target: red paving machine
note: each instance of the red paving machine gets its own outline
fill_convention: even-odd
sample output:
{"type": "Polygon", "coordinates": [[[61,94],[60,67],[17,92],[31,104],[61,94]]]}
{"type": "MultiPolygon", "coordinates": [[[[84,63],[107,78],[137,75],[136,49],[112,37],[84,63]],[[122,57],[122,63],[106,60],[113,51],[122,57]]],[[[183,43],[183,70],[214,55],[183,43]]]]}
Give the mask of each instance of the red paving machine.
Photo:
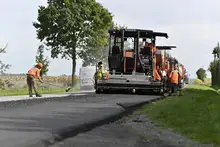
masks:
{"type": "MultiPolygon", "coordinates": [[[[151,30],[129,29],[122,29],[118,30],[114,29],[109,31],[109,47],[108,64],[109,72],[108,78],[104,80],[100,80],[96,79],[95,84],[96,93],[99,93],[107,91],[116,90],[141,91],[150,91],[159,92],[160,94],[164,94],[169,91],[169,87],[167,83],[166,85],[168,79],[164,80],[160,77],[158,72],[159,70],[157,67],[164,63],[168,62],[168,58],[156,53],[159,50],[170,50],[175,47],[171,46],[156,46],[156,37],[161,37],[168,38],[167,33],[155,32],[151,30]]],[[[169,66],[165,64],[166,70],[169,70],[169,66]]]]}

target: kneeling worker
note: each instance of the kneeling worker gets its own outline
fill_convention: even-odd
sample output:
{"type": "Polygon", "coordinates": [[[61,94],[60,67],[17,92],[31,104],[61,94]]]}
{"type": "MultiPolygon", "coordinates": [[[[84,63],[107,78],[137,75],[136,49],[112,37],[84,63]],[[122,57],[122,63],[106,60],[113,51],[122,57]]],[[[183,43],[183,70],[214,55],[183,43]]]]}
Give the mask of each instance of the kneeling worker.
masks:
{"type": "Polygon", "coordinates": [[[29,97],[33,97],[32,90],[33,87],[36,97],[41,97],[41,96],[38,92],[36,86],[36,80],[38,80],[42,83],[43,83],[42,79],[40,77],[40,72],[43,66],[41,63],[38,63],[37,65],[29,70],[28,69],[27,78],[27,83],[28,87],[29,97]]]}

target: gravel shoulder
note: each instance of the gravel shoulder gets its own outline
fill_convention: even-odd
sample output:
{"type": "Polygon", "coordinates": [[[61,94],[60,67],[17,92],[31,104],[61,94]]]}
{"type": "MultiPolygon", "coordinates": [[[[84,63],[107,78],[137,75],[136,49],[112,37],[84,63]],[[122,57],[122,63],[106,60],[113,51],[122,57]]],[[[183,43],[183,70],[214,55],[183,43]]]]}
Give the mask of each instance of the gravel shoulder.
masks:
{"type": "Polygon", "coordinates": [[[130,127],[135,131],[144,136],[150,141],[152,140],[156,140],[162,142],[167,142],[165,143],[173,146],[184,147],[213,147],[213,145],[209,144],[203,144],[193,141],[189,139],[183,135],[173,132],[172,129],[163,129],[159,123],[151,120],[145,116],[140,114],[136,115],[132,115],[128,118],[124,124],[125,126],[129,126],[130,127]]]}
{"type": "Polygon", "coordinates": [[[212,145],[205,145],[194,142],[179,134],[175,133],[170,130],[165,130],[160,128],[155,122],[151,121],[142,115],[132,115],[125,117],[120,120],[113,123],[96,128],[90,131],[85,133],[81,133],[76,136],[57,143],[50,147],[73,147],[77,146],[84,147],[104,147],[102,146],[111,147],[147,147],[145,146],[154,147],[212,147],[212,145]]]}

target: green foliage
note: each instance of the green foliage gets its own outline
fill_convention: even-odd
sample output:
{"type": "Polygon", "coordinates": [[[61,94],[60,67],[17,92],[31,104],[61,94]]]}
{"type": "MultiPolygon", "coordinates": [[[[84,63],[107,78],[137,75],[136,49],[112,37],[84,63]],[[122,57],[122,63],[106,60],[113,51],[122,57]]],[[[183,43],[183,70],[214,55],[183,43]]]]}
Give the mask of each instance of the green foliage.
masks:
{"type": "Polygon", "coordinates": [[[192,83],[198,85],[204,84],[203,83],[200,79],[197,79],[192,83]]]}
{"type": "Polygon", "coordinates": [[[105,67],[107,64],[108,51],[109,49],[107,45],[101,48],[91,48],[87,50],[87,51],[82,54],[81,53],[81,57],[83,60],[83,65],[81,66],[94,66],[96,65],[98,61],[102,61],[105,67]]]}
{"type": "MultiPolygon", "coordinates": [[[[5,74],[5,73],[11,66],[12,65],[6,64],[4,64],[3,61],[0,60],[0,74],[5,74]]],[[[4,48],[0,48],[0,53],[6,53],[7,44],[4,48]]]]}
{"type": "Polygon", "coordinates": [[[196,73],[197,74],[197,78],[203,81],[204,81],[207,76],[206,71],[205,69],[201,68],[199,68],[196,73]]]}
{"type": "Polygon", "coordinates": [[[214,60],[210,62],[209,69],[210,73],[211,71],[212,79],[212,86],[220,86],[220,57],[219,59],[220,55],[220,47],[218,42],[217,47],[216,46],[213,50],[214,60]]]}
{"type": "Polygon", "coordinates": [[[214,48],[212,53],[214,56],[214,58],[220,58],[220,53],[219,55],[220,51],[219,42],[215,48],[214,48]]]}
{"type": "Polygon", "coordinates": [[[199,79],[196,79],[191,83],[197,85],[202,85],[211,86],[211,79],[207,78],[205,78],[204,81],[203,81],[199,79]]]}
{"type": "Polygon", "coordinates": [[[40,45],[38,48],[37,52],[36,61],[38,63],[42,63],[43,64],[43,68],[41,70],[41,76],[46,75],[47,75],[48,69],[49,64],[50,62],[48,58],[49,57],[44,57],[44,49],[45,49],[44,45],[40,45]]]}
{"type": "MultiPolygon", "coordinates": [[[[93,38],[88,42],[87,47],[85,47],[83,51],[82,49],[79,53],[79,56],[82,60],[83,58],[83,66],[92,66],[96,65],[98,61],[107,59],[108,53],[108,38],[107,29],[106,31],[100,34],[99,37],[93,38]]],[[[103,62],[104,64],[104,61],[103,62]]]]}
{"type": "MultiPolygon", "coordinates": [[[[106,29],[102,34],[99,35],[100,39],[98,41],[94,39],[93,38],[87,47],[87,50],[81,51],[80,54],[80,58],[83,59],[83,66],[93,66],[97,64],[97,62],[102,61],[105,68],[106,67],[108,66],[108,58],[109,46],[108,33],[106,29]]],[[[117,29],[128,28],[125,25],[123,26],[117,24],[113,24],[109,26],[109,30],[111,28],[117,29]]]]}
{"type": "MultiPolygon", "coordinates": [[[[12,65],[6,64],[4,64],[3,61],[0,60],[0,74],[5,74],[5,73],[11,66],[12,65]]],[[[1,78],[0,81],[0,89],[5,89],[5,83],[1,78]]],[[[0,48],[0,53],[6,53],[7,44],[4,48],[0,48]]]]}
{"type": "Polygon", "coordinates": [[[162,127],[169,128],[184,135],[185,135],[191,139],[205,143],[212,143],[216,146],[220,146],[220,139],[219,141],[220,133],[220,112],[219,114],[220,108],[220,101],[218,93],[213,89],[207,86],[195,85],[191,85],[184,89],[184,96],[179,97],[177,96],[173,96],[165,99],[161,101],[155,102],[149,105],[146,105],[139,110],[138,113],[145,114],[152,119],[156,120],[160,123],[162,127]]]}
{"type": "Polygon", "coordinates": [[[3,80],[1,78],[0,80],[0,89],[5,89],[5,84],[3,80]]]}
{"type": "Polygon", "coordinates": [[[72,84],[74,84],[74,79],[77,55],[84,53],[83,55],[87,56],[86,51],[90,44],[99,44],[96,46],[103,46],[106,41],[102,39],[106,31],[112,24],[112,17],[111,13],[100,4],[93,0],[47,0],[48,6],[40,6],[38,12],[38,22],[32,23],[37,30],[37,34],[38,38],[41,41],[45,40],[47,46],[50,47],[51,53],[51,58],[57,58],[60,54],[62,58],[71,59],[72,61],[72,84]]]}
{"type": "Polygon", "coordinates": [[[116,23],[115,23],[113,28],[116,29],[127,29],[129,28],[125,25],[120,25],[116,23]]]}

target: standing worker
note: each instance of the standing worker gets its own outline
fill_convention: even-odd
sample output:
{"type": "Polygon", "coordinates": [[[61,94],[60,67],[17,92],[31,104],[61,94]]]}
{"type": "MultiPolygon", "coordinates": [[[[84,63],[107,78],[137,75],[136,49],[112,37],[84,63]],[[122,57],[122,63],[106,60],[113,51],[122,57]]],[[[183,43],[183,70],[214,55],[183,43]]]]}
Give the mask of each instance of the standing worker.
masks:
{"type": "Polygon", "coordinates": [[[184,73],[183,69],[184,71],[183,66],[182,64],[179,64],[178,67],[179,74],[182,76],[179,76],[179,86],[178,84],[179,88],[179,95],[182,96],[183,95],[183,91],[182,90],[184,86],[184,80],[183,82],[184,77],[184,73]]]}
{"type": "Polygon", "coordinates": [[[28,69],[27,78],[27,83],[28,87],[29,97],[33,97],[32,90],[33,87],[36,97],[41,97],[41,94],[38,93],[36,86],[36,80],[39,80],[42,84],[43,82],[40,76],[40,72],[43,66],[42,63],[38,63],[37,65],[29,70],[28,69]]]}
{"type": "Polygon", "coordinates": [[[108,73],[104,73],[106,72],[102,69],[102,61],[101,61],[99,62],[98,63],[98,71],[96,71],[93,77],[93,78],[95,81],[94,87],[96,90],[96,83],[97,79],[100,80],[104,80],[108,79],[108,73]]]}
{"type": "Polygon", "coordinates": [[[100,80],[102,80],[106,79],[106,74],[104,70],[102,69],[103,65],[102,66],[102,61],[101,61],[99,62],[98,63],[98,71],[96,72],[94,76],[96,76],[94,77],[100,80]]]}
{"type": "Polygon", "coordinates": [[[181,76],[178,70],[177,64],[176,66],[175,64],[174,70],[172,70],[169,76],[171,84],[172,90],[172,94],[177,95],[178,85],[179,87],[178,83],[179,85],[179,79],[181,76]]]}

